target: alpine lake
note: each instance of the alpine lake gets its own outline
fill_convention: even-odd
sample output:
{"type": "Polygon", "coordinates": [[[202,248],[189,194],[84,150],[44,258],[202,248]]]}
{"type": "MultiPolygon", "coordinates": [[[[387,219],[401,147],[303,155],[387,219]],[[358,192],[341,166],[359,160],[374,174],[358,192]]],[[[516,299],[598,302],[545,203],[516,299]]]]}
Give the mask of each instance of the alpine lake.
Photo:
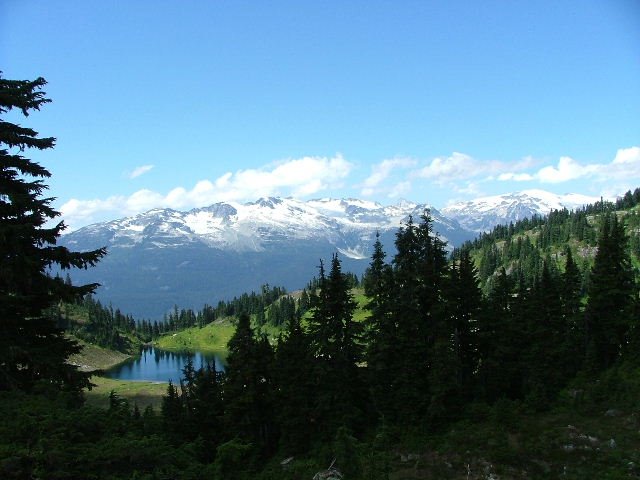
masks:
{"type": "Polygon", "coordinates": [[[102,376],[114,379],[133,381],[167,382],[171,380],[174,384],[178,384],[183,375],[182,371],[186,363],[191,359],[195,369],[204,368],[208,365],[215,365],[216,371],[224,371],[225,366],[222,359],[219,355],[197,352],[189,353],[160,350],[152,347],[147,347],[142,350],[140,355],[103,372],[102,376]]]}

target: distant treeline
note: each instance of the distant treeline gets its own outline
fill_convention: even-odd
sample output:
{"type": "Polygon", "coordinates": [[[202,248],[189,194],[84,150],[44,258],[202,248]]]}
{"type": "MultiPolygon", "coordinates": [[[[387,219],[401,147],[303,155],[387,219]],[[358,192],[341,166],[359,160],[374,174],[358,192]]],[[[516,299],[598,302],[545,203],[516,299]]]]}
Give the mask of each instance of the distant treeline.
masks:
{"type": "Polygon", "coordinates": [[[79,299],[73,304],[60,306],[52,312],[60,326],[79,338],[91,343],[123,352],[130,352],[140,345],[154,340],[165,333],[174,332],[192,327],[202,327],[218,319],[238,316],[241,311],[254,316],[258,325],[270,324],[278,326],[283,324],[294,315],[302,316],[310,307],[310,294],[307,288],[295,296],[289,295],[283,287],[264,285],[259,292],[245,293],[228,301],[219,301],[216,307],[206,305],[200,310],[186,309],[175,306],[173,311],[166,313],[162,321],[136,320],[131,316],[122,313],[119,309],[103,305],[100,301],[89,295],[79,299]]]}

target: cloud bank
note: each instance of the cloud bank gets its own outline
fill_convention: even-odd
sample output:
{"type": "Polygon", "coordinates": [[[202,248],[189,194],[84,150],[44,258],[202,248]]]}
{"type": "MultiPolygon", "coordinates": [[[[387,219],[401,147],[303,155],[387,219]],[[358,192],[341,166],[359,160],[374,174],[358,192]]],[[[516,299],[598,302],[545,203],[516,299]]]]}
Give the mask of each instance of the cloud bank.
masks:
{"type": "MultiPolygon", "coordinates": [[[[204,179],[199,181],[190,189],[179,186],[164,194],[148,189],[139,190],[128,196],[112,196],[108,198],[87,200],[71,199],[58,208],[70,230],[98,221],[132,215],[156,208],[186,209],[200,207],[223,201],[246,201],[265,196],[286,196],[303,197],[331,189],[339,188],[354,166],[338,154],[332,158],[320,157],[306,157],[279,162],[264,168],[239,170],[235,172],[228,172],[212,181],[204,179]]],[[[136,169],[129,177],[134,178],[150,170],[153,166],[148,165],[136,169]]]]}
{"type": "MultiPolygon", "coordinates": [[[[171,208],[181,210],[205,206],[222,201],[253,201],[264,196],[290,196],[301,199],[328,192],[328,196],[341,197],[352,195],[393,198],[408,196],[413,192],[420,192],[421,198],[414,199],[434,204],[437,200],[434,195],[446,196],[442,204],[456,196],[470,197],[519,190],[519,184],[528,183],[552,189],[564,184],[563,188],[572,188],[581,193],[588,188],[610,197],[636,187],[640,181],[640,146],[619,149],[609,163],[584,163],[566,155],[552,163],[527,157],[515,161],[481,160],[460,152],[425,160],[403,157],[385,159],[371,166],[368,176],[360,180],[351,178],[355,166],[339,154],[332,157],[309,156],[272,163],[264,167],[227,172],[212,180],[202,179],[190,188],[178,186],[165,193],[143,188],[128,195],[116,195],[103,199],[70,199],[59,208],[65,222],[71,230],[92,223],[133,215],[155,208],[171,208]]],[[[129,178],[135,178],[151,170],[154,165],[143,165],[129,174],[129,178]]]]}
{"type": "Polygon", "coordinates": [[[579,179],[588,179],[598,182],[605,182],[615,180],[630,180],[640,179],[640,147],[635,146],[628,148],[619,149],[611,163],[601,163],[583,164],[572,158],[567,156],[560,157],[557,165],[546,166],[531,174],[526,174],[511,172],[500,175],[499,180],[524,181],[532,181],[536,180],[544,184],[557,184],[579,179]]]}

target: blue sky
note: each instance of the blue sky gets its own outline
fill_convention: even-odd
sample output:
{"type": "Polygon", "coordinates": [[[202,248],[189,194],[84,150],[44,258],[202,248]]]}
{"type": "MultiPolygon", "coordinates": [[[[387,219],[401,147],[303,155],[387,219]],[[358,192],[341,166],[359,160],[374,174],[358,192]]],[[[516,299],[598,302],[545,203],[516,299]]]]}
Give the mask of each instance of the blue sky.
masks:
{"type": "Polygon", "coordinates": [[[50,192],[71,228],[160,206],[186,209],[225,200],[249,201],[268,194],[304,198],[356,196],[389,204],[405,198],[443,208],[448,202],[533,188],[609,196],[640,186],[640,2],[635,0],[533,1],[161,1],[117,2],[0,0],[0,67],[5,78],[26,79],[42,76],[48,80],[46,91],[53,102],[26,119],[11,115],[12,119],[58,139],[55,150],[29,154],[51,170],[50,192]]]}

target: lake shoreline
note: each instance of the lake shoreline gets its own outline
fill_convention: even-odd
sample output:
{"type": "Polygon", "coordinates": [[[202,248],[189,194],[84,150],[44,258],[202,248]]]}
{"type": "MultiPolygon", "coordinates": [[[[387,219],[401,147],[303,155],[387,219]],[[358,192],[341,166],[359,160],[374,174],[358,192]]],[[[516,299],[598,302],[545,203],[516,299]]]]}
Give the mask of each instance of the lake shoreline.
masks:
{"type": "Polygon", "coordinates": [[[197,351],[184,351],[170,350],[153,347],[147,347],[142,349],[138,356],[132,357],[105,370],[100,373],[101,377],[117,380],[152,382],[166,383],[171,381],[177,384],[183,376],[182,371],[187,362],[191,360],[196,370],[212,363],[218,371],[224,371],[225,366],[224,357],[217,353],[197,351]]]}

